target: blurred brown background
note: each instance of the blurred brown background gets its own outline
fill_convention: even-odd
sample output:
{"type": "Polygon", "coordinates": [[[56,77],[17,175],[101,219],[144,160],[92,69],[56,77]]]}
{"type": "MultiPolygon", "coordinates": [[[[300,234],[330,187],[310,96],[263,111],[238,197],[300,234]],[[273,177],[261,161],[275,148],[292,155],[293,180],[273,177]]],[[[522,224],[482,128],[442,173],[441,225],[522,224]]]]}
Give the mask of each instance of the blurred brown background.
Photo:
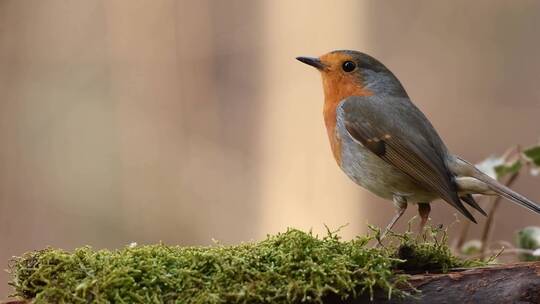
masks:
{"type": "MultiPolygon", "coordinates": [[[[325,223],[331,227],[351,223],[342,233],[345,239],[366,231],[366,223],[384,226],[393,213],[393,206],[354,185],[342,174],[332,159],[322,121],[322,90],[318,73],[294,60],[297,55],[319,55],[330,50],[346,48],[365,51],[380,59],[399,77],[418,106],[428,115],[452,151],[474,162],[517,143],[532,144],[540,137],[540,39],[540,1],[409,1],[405,2],[371,1],[37,1],[1,0],[0,7],[0,262],[6,269],[9,257],[49,245],[69,249],[87,244],[99,248],[119,248],[129,243],[210,244],[212,237],[226,243],[257,240],[291,226],[323,233],[325,223]]],[[[512,241],[514,232],[525,225],[539,224],[539,217],[506,202],[499,211],[494,236],[512,241]]],[[[514,188],[539,201],[540,180],[523,177],[514,188]]],[[[454,221],[454,211],[441,204],[433,204],[433,222],[449,224],[454,221]]],[[[8,293],[6,273],[0,273],[0,297],[8,293]]],[[[414,208],[408,208],[407,218],[415,214],[414,208]]],[[[404,229],[406,218],[397,229],[404,229]]]]}

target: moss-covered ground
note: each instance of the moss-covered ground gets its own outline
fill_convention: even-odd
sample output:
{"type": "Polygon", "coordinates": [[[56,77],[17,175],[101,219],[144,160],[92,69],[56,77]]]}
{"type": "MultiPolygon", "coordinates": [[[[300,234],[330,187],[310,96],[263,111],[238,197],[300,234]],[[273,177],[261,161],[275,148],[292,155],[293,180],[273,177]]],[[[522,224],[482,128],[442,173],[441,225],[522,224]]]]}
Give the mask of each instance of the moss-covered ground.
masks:
{"type": "Polygon", "coordinates": [[[479,262],[464,261],[452,255],[447,245],[444,232],[431,230],[426,232],[427,239],[419,241],[410,234],[398,235],[392,234],[386,240],[389,244],[374,249],[371,242],[376,236],[362,236],[350,241],[342,241],[336,233],[330,231],[323,237],[289,228],[285,233],[269,236],[263,241],[232,246],[186,247],[160,245],[128,247],[118,250],[96,250],[86,247],[70,252],[57,249],[47,249],[27,253],[13,261],[10,270],[16,296],[28,299],[34,299],[35,303],[320,303],[327,295],[336,294],[342,298],[353,297],[361,293],[372,293],[376,289],[384,290],[389,296],[400,296],[401,292],[395,287],[406,282],[406,276],[399,270],[446,270],[450,268],[473,266],[479,262]]]}

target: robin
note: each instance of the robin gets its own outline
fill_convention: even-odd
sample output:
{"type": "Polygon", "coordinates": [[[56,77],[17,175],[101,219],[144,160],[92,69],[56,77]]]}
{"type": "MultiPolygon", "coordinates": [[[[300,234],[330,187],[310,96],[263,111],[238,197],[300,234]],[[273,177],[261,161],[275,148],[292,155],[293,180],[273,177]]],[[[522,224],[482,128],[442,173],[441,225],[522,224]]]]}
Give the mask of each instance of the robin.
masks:
{"type": "Polygon", "coordinates": [[[422,231],[430,212],[430,202],[438,198],[443,199],[475,224],[476,220],[464,204],[468,205],[485,216],[486,214],[473,198],[472,194],[498,195],[535,212],[540,214],[540,206],[529,199],[517,193],[480,171],[473,165],[459,157],[451,154],[425,115],[413,104],[401,83],[392,72],[376,59],[364,53],[348,50],[337,50],[317,58],[300,57],[296,59],[321,71],[325,100],[323,110],[324,120],[334,158],[346,175],[356,183],[383,198],[393,201],[397,212],[386,228],[385,232],[391,229],[406,210],[408,203],[417,204],[420,217],[420,231],[422,231]]]}

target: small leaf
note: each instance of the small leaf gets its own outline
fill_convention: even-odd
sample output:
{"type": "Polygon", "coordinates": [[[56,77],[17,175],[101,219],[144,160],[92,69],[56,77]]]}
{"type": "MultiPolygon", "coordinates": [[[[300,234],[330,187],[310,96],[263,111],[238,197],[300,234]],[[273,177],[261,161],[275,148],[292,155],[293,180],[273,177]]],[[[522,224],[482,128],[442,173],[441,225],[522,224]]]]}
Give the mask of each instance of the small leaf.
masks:
{"type": "Polygon", "coordinates": [[[465,255],[472,255],[480,253],[482,246],[482,242],[479,240],[475,240],[470,240],[463,244],[463,245],[460,250],[461,250],[461,253],[465,255]]]}
{"type": "Polygon", "coordinates": [[[517,160],[512,163],[506,163],[496,166],[494,169],[496,173],[498,179],[502,178],[507,175],[517,173],[522,168],[522,164],[521,160],[517,160]]]}
{"type": "MultiPolygon", "coordinates": [[[[517,244],[518,248],[530,250],[536,250],[540,249],[540,227],[530,226],[525,228],[518,232],[517,240],[517,244]]],[[[540,259],[536,255],[532,256],[524,253],[520,255],[520,259],[525,261],[536,260],[540,259]]]]}
{"type": "Polygon", "coordinates": [[[505,163],[503,158],[492,155],[481,162],[476,164],[475,166],[481,171],[491,177],[495,179],[497,178],[497,174],[494,168],[505,163]]]}
{"type": "Polygon", "coordinates": [[[529,148],[523,151],[523,154],[533,162],[536,166],[540,166],[540,145],[538,145],[529,148]]]}

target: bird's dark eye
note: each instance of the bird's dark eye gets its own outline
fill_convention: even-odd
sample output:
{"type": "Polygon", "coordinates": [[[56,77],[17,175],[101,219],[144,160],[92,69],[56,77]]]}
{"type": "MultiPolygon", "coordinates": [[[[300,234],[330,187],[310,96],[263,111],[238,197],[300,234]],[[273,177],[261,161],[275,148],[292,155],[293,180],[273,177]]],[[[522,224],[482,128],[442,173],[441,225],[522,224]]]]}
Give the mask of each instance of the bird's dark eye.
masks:
{"type": "Polygon", "coordinates": [[[354,62],[350,61],[345,61],[342,65],[342,69],[346,72],[350,72],[354,70],[356,68],[356,64],[354,62]]]}

